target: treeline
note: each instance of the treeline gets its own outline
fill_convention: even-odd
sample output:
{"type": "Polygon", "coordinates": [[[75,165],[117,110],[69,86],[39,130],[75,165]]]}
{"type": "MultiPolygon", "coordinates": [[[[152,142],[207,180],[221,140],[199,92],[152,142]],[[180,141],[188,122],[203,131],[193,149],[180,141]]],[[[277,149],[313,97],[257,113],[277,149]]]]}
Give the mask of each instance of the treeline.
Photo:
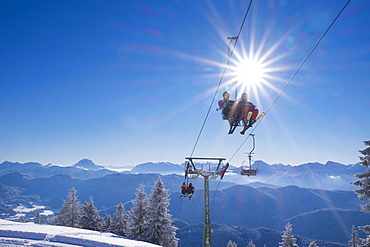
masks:
{"type": "MultiPolygon", "coordinates": [[[[281,243],[280,241],[278,246],[281,247],[299,247],[299,245],[295,242],[297,242],[297,238],[292,234],[293,229],[292,225],[289,221],[285,226],[285,232],[284,230],[281,236],[282,239],[281,243]]],[[[355,226],[352,226],[351,239],[348,243],[348,247],[366,247],[370,246],[366,244],[366,239],[362,239],[360,238],[359,233],[355,226]]],[[[239,247],[236,243],[231,240],[230,239],[226,246],[227,247],[239,247]]],[[[312,241],[307,245],[304,246],[313,247],[319,247],[319,245],[315,242],[317,241],[312,241]]],[[[257,246],[252,242],[252,239],[246,247],[255,247],[257,246]]],[[[266,247],[266,244],[263,246],[266,247]]]]}
{"type": "Polygon", "coordinates": [[[173,247],[178,246],[178,240],[176,236],[177,227],[173,226],[171,216],[168,212],[169,200],[169,194],[161,179],[159,177],[153,186],[151,194],[146,194],[144,185],[140,184],[135,194],[136,198],[131,201],[133,206],[129,211],[126,211],[122,203],[118,204],[115,213],[113,217],[108,214],[104,217],[100,216],[97,209],[94,205],[93,197],[83,204],[78,200],[77,192],[73,187],[68,194],[68,200],[64,200],[63,204],[56,216],[51,220],[51,224],[62,226],[72,227],[104,232],[108,232],[128,238],[147,242],[167,247],[173,247]]]}

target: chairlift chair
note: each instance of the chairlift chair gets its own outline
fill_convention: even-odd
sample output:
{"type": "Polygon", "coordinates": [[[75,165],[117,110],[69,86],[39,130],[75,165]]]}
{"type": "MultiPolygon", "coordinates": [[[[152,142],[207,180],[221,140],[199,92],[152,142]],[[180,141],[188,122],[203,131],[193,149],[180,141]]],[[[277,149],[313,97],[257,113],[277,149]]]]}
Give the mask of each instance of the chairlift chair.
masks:
{"type": "Polygon", "coordinates": [[[250,134],[251,137],[252,135],[253,141],[253,146],[252,150],[248,153],[249,168],[244,168],[244,166],[243,164],[247,161],[243,161],[240,172],[241,175],[254,176],[256,176],[258,171],[258,161],[257,164],[257,168],[255,169],[252,168],[252,155],[255,148],[255,134],[250,134]]]}
{"type": "Polygon", "coordinates": [[[258,171],[258,166],[255,170],[253,167],[252,169],[250,165],[249,168],[244,168],[243,165],[245,162],[244,160],[240,171],[241,176],[242,175],[252,176],[256,176],[258,171]]]}
{"type": "Polygon", "coordinates": [[[190,161],[186,161],[185,166],[185,179],[187,178],[194,179],[198,178],[202,169],[196,169],[194,165],[193,167],[191,163],[190,165],[190,161]]]}

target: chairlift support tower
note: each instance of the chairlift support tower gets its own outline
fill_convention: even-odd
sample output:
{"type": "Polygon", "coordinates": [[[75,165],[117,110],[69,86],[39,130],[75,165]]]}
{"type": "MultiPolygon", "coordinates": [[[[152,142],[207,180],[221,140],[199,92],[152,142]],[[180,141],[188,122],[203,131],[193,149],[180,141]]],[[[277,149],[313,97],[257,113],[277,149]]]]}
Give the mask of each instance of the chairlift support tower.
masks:
{"type": "Polygon", "coordinates": [[[220,166],[222,162],[227,158],[205,157],[185,157],[190,162],[187,164],[191,165],[192,171],[188,172],[187,169],[185,177],[189,174],[193,176],[189,178],[197,178],[201,175],[204,179],[204,218],[203,239],[203,247],[212,247],[211,228],[210,212],[209,193],[209,179],[216,179],[221,173],[220,166]],[[203,169],[197,169],[195,165],[194,160],[218,160],[219,162],[215,171],[206,171],[203,169]]]}

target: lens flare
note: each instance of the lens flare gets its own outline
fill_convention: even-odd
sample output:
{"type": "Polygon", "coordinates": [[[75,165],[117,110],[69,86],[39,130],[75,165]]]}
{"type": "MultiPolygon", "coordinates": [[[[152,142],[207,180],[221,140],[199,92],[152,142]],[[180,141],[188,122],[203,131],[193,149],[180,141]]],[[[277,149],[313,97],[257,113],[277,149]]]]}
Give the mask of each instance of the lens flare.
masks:
{"type": "Polygon", "coordinates": [[[240,84],[244,84],[247,88],[247,90],[251,88],[258,87],[259,87],[263,79],[266,75],[265,74],[264,68],[262,63],[255,59],[250,59],[246,58],[248,59],[238,62],[232,69],[232,73],[233,73],[235,77],[235,80],[240,84]]]}

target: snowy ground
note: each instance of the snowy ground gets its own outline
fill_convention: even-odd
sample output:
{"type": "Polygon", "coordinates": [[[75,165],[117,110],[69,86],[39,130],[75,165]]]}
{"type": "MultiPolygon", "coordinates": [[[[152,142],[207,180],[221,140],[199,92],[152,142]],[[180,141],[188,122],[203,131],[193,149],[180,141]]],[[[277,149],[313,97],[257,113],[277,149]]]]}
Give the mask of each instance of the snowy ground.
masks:
{"type": "Polygon", "coordinates": [[[26,218],[33,219],[34,215],[35,217],[35,213],[37,210],[40,214],[40,216],[50,216],[54,214],[54,212],[50,210],[46,210],[45,207],[46,206],[40,206],[35,205],[32,203],[31,202],[28,206],[20,205],[13,209],[16,213],[16,215],[8,217],[7,219],[17,221],[21,216],[26,218]]]}
{"type": "Polygon", "coordinates": [[[127,239],[110,233],[102,233],[95,231],[86,230],[82,229],[65,227],[48,225],[42,225],[31,223],[21,223],[3,220],[0,220],[0,246],[4,247],[27,246],[44,247],[48,246],[67,247],[85,246],[108,247],[122,246],[133,247],[153,247],[158,245],[127,239]]]}

